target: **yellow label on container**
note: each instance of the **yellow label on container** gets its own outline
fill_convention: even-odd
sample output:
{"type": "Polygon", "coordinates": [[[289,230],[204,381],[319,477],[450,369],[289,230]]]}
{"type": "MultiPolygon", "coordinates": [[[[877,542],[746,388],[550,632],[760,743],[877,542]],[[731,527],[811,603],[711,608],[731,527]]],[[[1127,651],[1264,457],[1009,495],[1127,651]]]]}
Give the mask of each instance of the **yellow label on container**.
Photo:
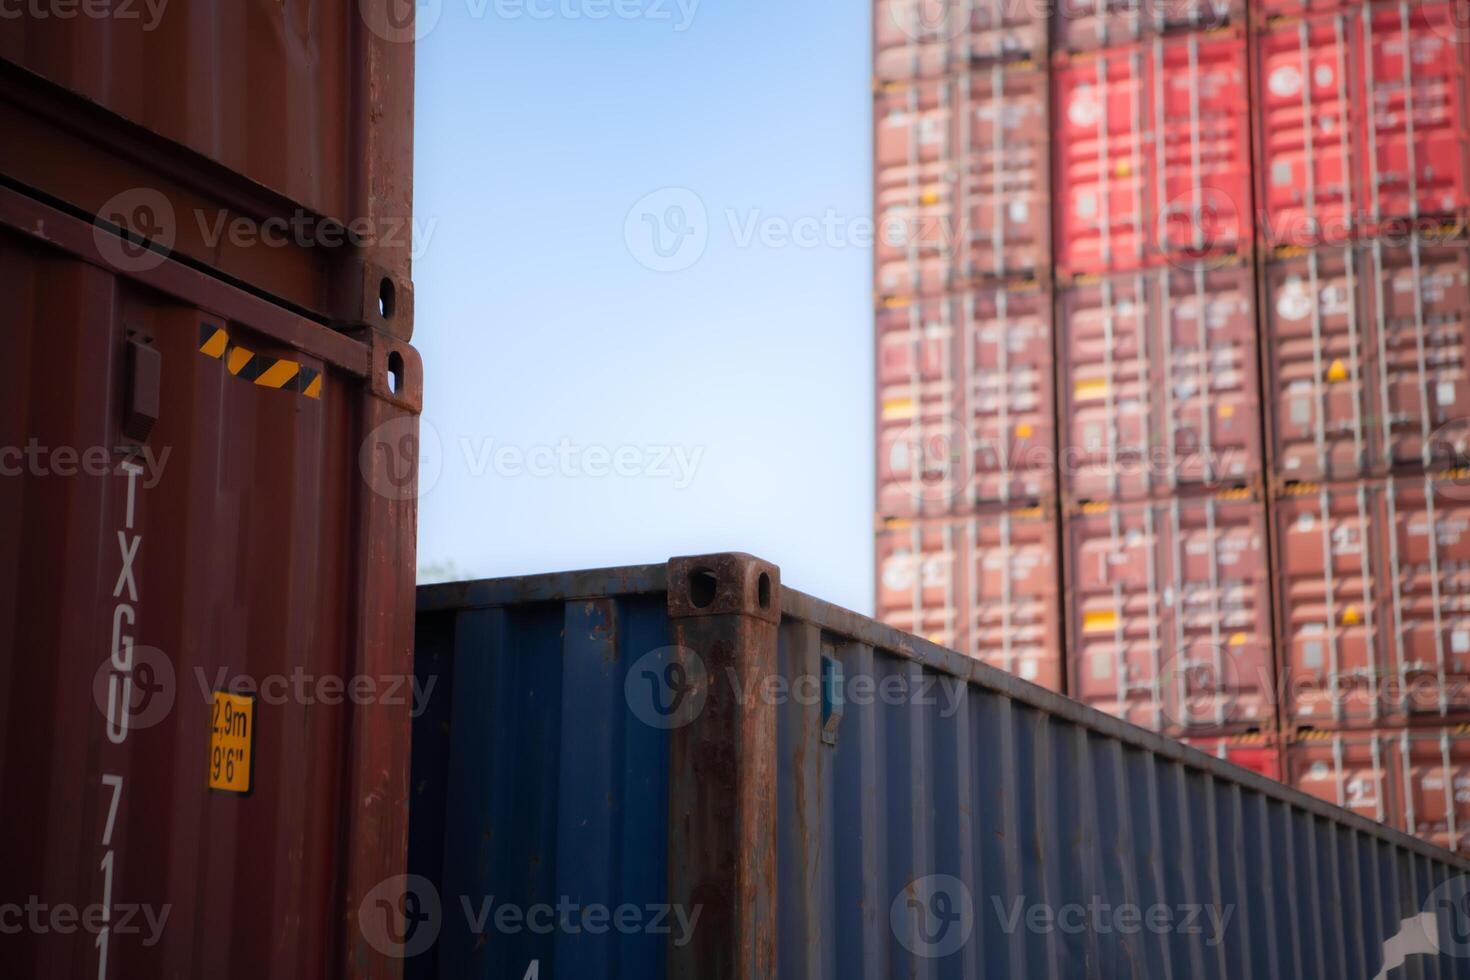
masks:
{"type": "Polygon", "coordinates": [[[932,190],[926,190],[921,193],[920,202],[923,205],[933,205],[939,203],[940,197],[939,192],[932,190]]]}
{"type": "Polygon", "coordinates": [[[1359,625],[1362,621],[1361,614],[1355,606],[1349,606],[1344,612],[1341,620],[1343,625],[1359,625]]]}
{"type": "Polygon", "coordinates": [[[1119,619],[1114,611],[1086,613],[1083,620],[1083,633],[1104,632],[1111,632],[1115,630],[1119,619]]]}
{"type": "Polygon", "coordinates": [[[209,748],[209,764],[208,785],[211,790],[241,795],[251,792],[255,700],[253,696],[217,691],[213,694],[209,748]]]}
{"type": "Polygon", "coordinates": [[[1217,412],[1218,417],[1222,419],[1231,419],[1235,413],[1235,405],[1226,403],[1219,406],[1217,412]]]}
{"type": "Polygon", "coordinates": [[[1343,360],[1337,359],[1332,362],[1327,373],[1327,381],[1335,383],[1347,380],[1349,375],[1343,360]]]}
{"type": "Polygon", "coordinates": [[[912,417],[915,413],[915,405],[913,399],[889,399],[884,401],[881,414],[884,419],[906,418],[912,417]]]}
{"type": "Polygon", "coordinates": [[[1230,637],[1230,647],[1237,647],[1244,646],[1248,641],[1248,635],[1244,632],[1236,632],[1230,637]]]}
{"type": "Polygon", "coordinates": [[[1016,435],[1020,438],[1026,439],[1034,436],[1034,427],[1028,423],[1020,423],[1016,429],[1016,435]]]}
{"type": "Polygon", "coordinates": [[[1101,379],[1078,381],[1074,388],[1074,396],[1080,400],[1102,398],[1106,397],[1109,388],[1108,381],[1101,379]]]}

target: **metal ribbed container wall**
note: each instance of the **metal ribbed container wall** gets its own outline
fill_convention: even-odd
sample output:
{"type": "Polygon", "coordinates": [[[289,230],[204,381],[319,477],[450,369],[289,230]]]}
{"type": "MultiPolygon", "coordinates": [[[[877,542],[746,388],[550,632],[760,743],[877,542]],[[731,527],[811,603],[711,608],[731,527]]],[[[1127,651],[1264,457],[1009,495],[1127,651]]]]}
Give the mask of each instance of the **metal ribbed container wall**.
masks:
{"type": "Polygon", "coordinates": [[[1266,267],[1264,324],[1275,401],[1272,437],[1276,471],[1281,481],[1342,480],[1418,467],[1444,467],[1465,460],[1464,421],[1470,414],[1470,379],[1464,367],[1470,357],[1470,252],[1463,243],[1411,235],[1404,241],[1369,240],[1351,248],[1320,248],[1270,262],[1266,267]]]}
{"type": "Polygon", "coordinates": [[[1162,34],[1192,31],[1210,31],[1230,26],[1243,26],[1245,16],[1245,0],[1125,0],[1121,2],[1098,3],[1087,0],[1061,0],[1057,7],[1054,22],[1054,44],[1060,51],[1079,52],[1134,44],[1162,34]]]}
{"type": "Polygon", "coordinates": [[[401,965],[373,940],[374,887],[405,866],[409,759],[416,452],[422,369],[411,346],[374,332],[340,335],[193,269],[98,233],[93,225],[0,188],[0,287],[10,375],[0,401],[0,674],[0,908],[72,909],[71,928],[8,928],[0,941],[7,973],[54,978],[202,976],[217,978],[395,977],[401,965]],[[380,696],[366,704],[356,696],[364,682],[380,696]],[[146,916],[168,916],[157,931],[146,926],[146,916]]]}
{"type": "Polygon", "coordinates": [[[1060,619],[1057,521],[1050,506],[1011,510],[990,509],[960,520],[913,522],[891,520],[878,532],[876,563],[878,571],[877,611],[883,622],[966,654],[1054,691],[1061,691],[1064,679],[1060,619]]]}
{"type": "Polygon", "coordinates": [[[967,69],[976,64],[1033,58],[1047,49],[1047,20],[1045,7],[1030,0],[971,0],[963,5],[944,0],[876,0],[874,7],[874,49],[875,77],[881,81],[899,81],[940,76],[967,69]]]}
{"type": "Polygon", "coordinates": [[[938,295],[977,279],[1035,275],[1050,264],[1048,172],[1047,73],[1025,64],[997,64],[946,78],[887,83],[875,101],[876,205],[880,232],[875,249],[879,293],[884,296],[938,295]]]}
{"type": "MultiPolygon", "coordinates": [[[[442,909],[435,946],[409,962],[410,977],[522,977],[534,966],[542,976],[684,978],[1006,977],[1374,977],[1395,949],[1439,948],[1438,915],[1452,916],[1469,865],[1440,849],[1027,684],[987,666],[781,586],[773,565],[728,554],[646,567],[431,587],[420,591],[417,670],[440,694],[415,724],[412,883],[442,909]],[[557,903],[621,914],[624,925],[657,914],[672,930],[557,928],[557,903]],[[500,927],[493,913],[505,907],[531,916],[502,922],[553,921],[550,930],[500,927]],[[466,914],[493,898],[493,911],[478,927],[466,914]],[[1146,909],[1162,927],[1136,928],[1146,909]]],[[[1470,958],[1412,952],[1407,976],[1470,976],[1470,958]]]]}
{"type": "Polygon", "coordinates": [[[1223,266],[1171,266],[1099,278],[1060,289],[1057,303],[1059,414],[1067,423],[1061,427],[1062,488],[1074,501],[1128,499],[1193,490],[1253,486],[1262,474],[1254,280],[1249,267],[1235,263],[1223,266]]]}
{"type": "Polygon", "coordinates": [[[234,0],[146,5],[100,5],[107,15],[35,4],[6,14],[0,45],[0,174],[88,220],[125,229],[182,259],[324,321],[346,326],[368,326],[407,339],[412,332],[412,169],[414,8],[355,0],[234,0]]]}
{"type": "Polygon", "coordinates": [[[1060,277],[1133,270],[1175,259],[1250,253],[1253,241],[1249,124],[1245,35],[1241,29],[1214,34],[1192,33],[1079,55],[1059,53],[1054,58],[1056,235],[1055,263],[1060,277]]]}
{"type": "Polygon", "coordinates": [[[1463,136],[1470,126],[1467,110],[1467,80],[1470,76],[1470,47],[1461,7],[1455,2],[1373,3],[1292,19],[1266,22],[1257,37],[1257,175],[1266,241],[1272,248],[1343,244],[1360,235],[1393,231],[1400,223],[1432,217],[1459,218],[1470,203],[1470,147],[1463,136]]]}
{"type": "Polygon", "coordinates": [[[1051,497],[1054,491],[1051,292],[1034,284],[980,288],[952,296],[886,304],[877,314],[877,388],[879,396],[877,490],[879,513],[894,517],[943,516],[969,512],[986,503],[1034,503],[1051,497]]]}
{"type": "Polygon", "coordinates": [[[1440,847],[1460,852],[1470,849],[1470,728],[1460,726],[1356,732],[1315,732],[1303,734],[1287,748],[1288,781],[1302,791],[1372,819],[1412,833],[1440,847]]]}
{"type": "Polygon", "coordinates": [[[1277,582],[1284,719],[1291,728],[1373,728],[1462,717],[1470,713],[1470,597],[1464,578],[1470,558],[1470,487],[1453,478],[1403,477],[1352,483],[1296,486],[1275,501],[1277,582]]]}
{"type": "Polygon", "coordinates": [[[1093,504],[1067,516],[1065,545],[1069,650],[1069,696],[1143,726],[1177,736],[1276,731],[1266,514],[1263,504],[1246,493],[1134,503],[1093,504]]]}

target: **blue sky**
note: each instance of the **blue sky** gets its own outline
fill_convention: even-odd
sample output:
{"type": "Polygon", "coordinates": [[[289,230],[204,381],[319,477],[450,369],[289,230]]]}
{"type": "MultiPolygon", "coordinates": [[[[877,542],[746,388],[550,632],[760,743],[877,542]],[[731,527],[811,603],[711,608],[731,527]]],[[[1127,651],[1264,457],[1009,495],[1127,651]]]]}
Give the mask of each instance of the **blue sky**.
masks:
{"type": "Polygon", "coordinates": [[[416,344],[425,360],[426,492],[420,502],[419,563],[478,577],[663,560],[674,554],[747,550],[779,563],[786,583],[869,613],[872,605],[872,418],[869,14],[866,2],[757,0],[494,0],[438,0],[438,19],[418,44],[416,150],[416,344]]]}

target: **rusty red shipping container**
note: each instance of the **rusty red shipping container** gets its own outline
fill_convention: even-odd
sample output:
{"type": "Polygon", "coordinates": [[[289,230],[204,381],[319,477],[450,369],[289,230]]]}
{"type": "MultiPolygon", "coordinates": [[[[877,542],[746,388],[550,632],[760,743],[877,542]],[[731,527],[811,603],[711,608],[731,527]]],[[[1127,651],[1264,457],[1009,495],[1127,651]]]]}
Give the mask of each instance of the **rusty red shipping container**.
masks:
{"type": "Polygon", "coordinates": [[[1272,734],[1183,739],[1185,743],[1204,753],[1257,773],[1270,779],[1281,780],[1283,776],[1283,763],[1281,746],[1272,734]]]}
{"type": "Polygon", "coordinates": [[[966,70],[976,63],[1031,58],[1041,61],[1047,46],[1047,7],[1032,0],[981,0],[960,5],[944,0],[876,0],[874,8],[874,60],[876,77],[883,81],[902,81],[966,70]]]}
{"type": "Polygon", "coordinates": [[[1057,523],[1050,509],[989,510],[962,520],[887,523],[877,534],[877,619],[944,645],[1054,691],[1061,691],[1064,679],[1061,653],[1057,523]]]}
{"type": "Polygon", "coordinates": [[[876,137],[875,195],[879,232],[875,249],[878,291],[882,295],[940,294],[976,278],[1034,274],[1049,264],[1050,211],[1048,190],[1047,73],[1027,64],[998,64],[950,78],[892,85],[879,94],[875,105],[876,137]]]}
{"type": "Polygon", "coordinates": [[[1328,485],[1297,484],[1274,502],[1277,541],[1275,562],[1278,599],[1284,718],[1291,728],[1369,728],[1470,716],[1470,584],[1463,570],[1470,561],[1470,496],[1462,482],[1418,476],[1328,485]]]}
{"type": "Polygon", "coordinates": [[[288,5],[271,0],[136,6],[133,16],[7,16],[0,40],[0,173],[92,221],[120,227],[193,263],[329,322],[384,330],[406,339],[412,330],[412,171],[414,8],[346,0],[313,0],[288,5]]]}
{"type": "Polygon", "coordinates": [[[1460,465],[1467,459],[1464,421],[1470,414],[1470,381],[1465,366],[1470,350],[1470,252],[1463,242],[1438,241],[1415,235],[1402,244],[1373,240],[1349,249],[1317,249],[1267,264],[1265,326],[1271,384],[1275,400],[1272,422],[1273,467],[1280,481],[1342,480],[1420,468],[1460,465]]]}
{"type": "Polygon", "coordinates": [[[1062,419],[1060,465],[1062,485],[1074,501],[1136,498],[1194,488],[1240,487],[1254,484],[1261,471],[1259,376],[1252,269],[1239,263],[1212,267],[1196,264],[1101,277],[1062,289],[1057,303],[1059,412],[1062,419]]]}
{"type": "Polygon", "coordinates": [[[1136,503],[1090,505],[1067,515],[1064,537],[1067,591],[1068,695],[1140,726],[1172,735],[1272,732],[1276,726],[1265,506],[1246,494],[1232,494],[1136,503]]]}
{"type": "Polygon", "coordinates": [[[976,290],[948,297],[886,306],[877,313],[878,470],[878,513],[890,517],[940,516],[971,512],[977,504],[1037,502],[1054,494],[1051,309],[1049,290],[1033,285],[976,290]]]}
{"type": "Polygon", "coordinates": [[[1462,852],[1470,848],[1470,728],[1459,726],[1342,733],[1312,732],[1286,746],[1287,782],[1311,795],[1406,832],[1447,850],[1462,852]]]}
{"type": "Polygon", "coordinates": [[[1088,0],[1060,0],[1055,17],[1054,45],[1058,51],[1081,52],[1136,43],[1167,32],[1206,31],[1244,23],[1245,0],[1088,0]]]}
{"type": "Polygon", "coordinates": [[[1190,33],[1078,56],[1058,55],[1053,75],[1056,98],[1056,266],[1065,276],[1132,270],[1158,264],[1172,257],[1196,258],[1249,251],[1253,238],[1245,35],[1240,30],[1212,34],[1190,33]]]}
{"type": "Polygon", "coordinates": [[[0,286],[11,376],[0,395],[0,678],[0,903],[71,909],[106,928],[24,931],[0,940],[8,973],[49,978],[200,976],[231,978],[395,977],[402,965],[374,940],[375,888],[405,868],[412,666],[417,428],[422,382],[419,358],[408,344],[377,332],[339,334],[196,270],[98,234],[93,224],[0,188],[0,286]],[[378,695],[358,701],[363,681],[378,695]]]}
{"type": "Polygon", "coordinates": [[[1358,237],[1394,230],[1399,224],[1437,216],[1457,220],[1470,205],[1470,154],[1464,134],[1470,126],[1467,102],[1470,56],[1465,24],[1453,2],[1417,3],[1372,3],[1295,20],[1270,22],[1258,32],[1258,76],[1254,86],[1257,103],[1258,191],[1265,216],[1261,230],[1273,249],[1347,243],[1358,237]]]}

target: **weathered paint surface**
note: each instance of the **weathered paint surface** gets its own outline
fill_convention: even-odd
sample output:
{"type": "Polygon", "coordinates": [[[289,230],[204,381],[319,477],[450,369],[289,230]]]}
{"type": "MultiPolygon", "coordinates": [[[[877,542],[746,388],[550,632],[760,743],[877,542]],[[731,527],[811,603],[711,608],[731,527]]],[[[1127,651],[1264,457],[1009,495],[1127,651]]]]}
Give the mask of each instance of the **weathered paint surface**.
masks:
{"type": "MultiPolygon", "coordinates": [[[[1011,976],[1098,977],[1373,977],[1385,964],[1385,945],[1441,884],[1470,867],[1445,851],[1011,677],[994,668],[773,583],[769,608],[750,605],[750,570],[771,567],[739,555],[652,566],[425,587],[419,594],[418,671],[448,693],[438,715],[418,722],[411,868],[433,882],[445,911],[437,946],[409,963],[411,977],[522,977],[534,963],[542,976],[869,978],[1011,976]],[[719,916],[712,944],[678,933],[509,930],[470,922],[457,910],[488,897],[521,908],[565,898],[578,907],[670,904],[719,916]],[[677,662],[687,696],[746,707],[724,730],[673,727],[692,702],[656,701],[677,662]],[[727,671],[690,675],[691,651],[775,666],[774,673],[741,700],[727,671]],[[686,852],[684,819],[738,831],[735,867],[686,852]],[[684,650],[671,650],[699,585],[688,580],[690,569],[716,572],[704,594],[717,604],[684,650]],[[690,773],[670,763],[673,740],[714,748],[715,771],[690,773]],[[1117,909],[1164,907],[1172,928],[1112,929],[1117,909]],[[683,801],[725,785],[732,793],[717,813],[687,814],[683,801]],[[1100,905],[1108,928],[1074,927],[1100,905]],[[762,841],[775,830],[774,882],[762,841]],[[750,794],[740,786],[775,786],[771,797],[750,794]],[[738,922],[753,925],[740,943],[729,932],[738,922]],[[823,693],[840,676],[843,703],[823,693]],[[724,885],[705,876],[723,867],[724,885]]],[[[1470,960],[1415,952],[1397,976],[1470,976],[1470,960]]]]}

